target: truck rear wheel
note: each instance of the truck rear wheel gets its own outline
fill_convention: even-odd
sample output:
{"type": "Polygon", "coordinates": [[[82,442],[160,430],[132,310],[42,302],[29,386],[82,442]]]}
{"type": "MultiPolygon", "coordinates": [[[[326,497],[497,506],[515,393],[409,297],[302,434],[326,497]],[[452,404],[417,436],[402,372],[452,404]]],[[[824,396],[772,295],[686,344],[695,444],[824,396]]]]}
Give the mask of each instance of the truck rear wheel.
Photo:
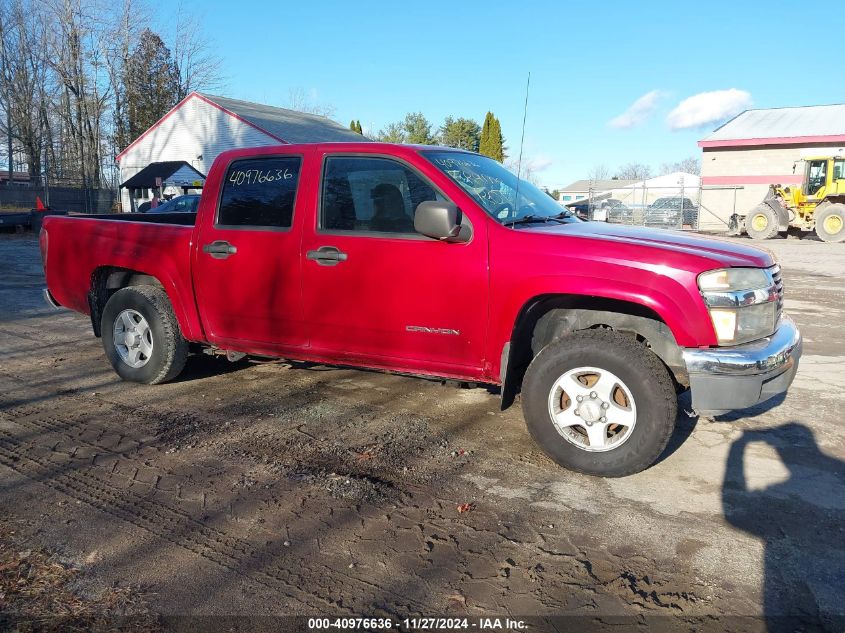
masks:
{"type": "Polygon", "coordinates": [[[665,366],[650,350],[632,338],[606,330],[590,330],[571,334],[549,344],[538,353],[527,370],[523,385],[523,412],[530,435],[556,463],[569,469],[602,477],[620,477],[642,471],[654,463],[665,447],[674,429],[677,413],[677,398],[673,382],[665,366]]]}
{"type": "Polygon", "coordinates": [[[168,297],[162,289],[151,286],[131,286],[119,290],[110,297],[103,311],[101,326],[103,343],[106,355],[117,373],[123,380],[148,384],[156,384],[172,380],[183,370],[188,354],[188,343],[182,336],[168,297]]]}
{"type": "Polygon", "coordinates": [[[826,204],[822,207],[816,209],[815,216],[815,232],[820,239],[826,242],[841,242],[845,241],[845,204],[837,203],[832,204],[826,204]]]}
{"type": "Polygon", "coordinates": [[[773,238],[778,234],[779,226],[779,221],[777,215],[773,209],[766,204],[759,204],[746,218],[746,230],[749,236],[754,239],[769,239],[773,238]]]}

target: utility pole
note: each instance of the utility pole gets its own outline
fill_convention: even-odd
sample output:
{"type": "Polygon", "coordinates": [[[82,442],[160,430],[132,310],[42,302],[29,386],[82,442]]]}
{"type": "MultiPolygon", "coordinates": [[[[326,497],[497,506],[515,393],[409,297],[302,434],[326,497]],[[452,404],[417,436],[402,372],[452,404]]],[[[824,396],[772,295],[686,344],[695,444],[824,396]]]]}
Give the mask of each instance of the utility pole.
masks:
{"type": "Polygon", "coordinates": [[[12,133],[11,110],[7,102],[6,112],[7,118],[7,123],[6,127],[7,131],[7,140],[8,162],[8,185],[11,186],[13,182],[13,153],[12,133]]]}

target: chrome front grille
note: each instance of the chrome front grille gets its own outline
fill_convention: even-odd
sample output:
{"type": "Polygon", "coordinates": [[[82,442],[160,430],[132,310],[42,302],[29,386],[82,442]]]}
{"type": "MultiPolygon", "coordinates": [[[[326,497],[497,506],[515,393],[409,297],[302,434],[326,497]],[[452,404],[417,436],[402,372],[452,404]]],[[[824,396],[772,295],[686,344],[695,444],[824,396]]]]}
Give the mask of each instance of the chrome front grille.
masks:
{"type": "Polygon", "coordinates": [[[784,300],[784,290],[781,271],[780,267],[777,264],[767,269],[771,277],[777,293],[777,318],[779,318],[782,312],[784,300]]]}

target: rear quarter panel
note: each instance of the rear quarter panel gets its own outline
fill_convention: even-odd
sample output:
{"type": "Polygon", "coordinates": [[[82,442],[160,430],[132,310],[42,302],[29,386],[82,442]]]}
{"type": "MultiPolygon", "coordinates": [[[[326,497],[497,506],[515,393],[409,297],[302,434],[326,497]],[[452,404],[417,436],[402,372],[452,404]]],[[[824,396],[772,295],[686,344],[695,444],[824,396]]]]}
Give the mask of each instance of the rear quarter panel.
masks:
{"type": "Polygon", "coordinates": [[[108,220],[97,218],[47,216],[42,227],[47,233],[46,281],[51,293],[62,306],[86,314],[91,314],[87,296],[91,286],[93,272],[103,266],[118,267],[140,272],[154,277],[162,284],[172,304],[184,336],[189,340],[200,341],[203,337],[194,299],[191,277],[191,249],[194,227],[164,224],[151,224],[121,220],[108,220]]]}

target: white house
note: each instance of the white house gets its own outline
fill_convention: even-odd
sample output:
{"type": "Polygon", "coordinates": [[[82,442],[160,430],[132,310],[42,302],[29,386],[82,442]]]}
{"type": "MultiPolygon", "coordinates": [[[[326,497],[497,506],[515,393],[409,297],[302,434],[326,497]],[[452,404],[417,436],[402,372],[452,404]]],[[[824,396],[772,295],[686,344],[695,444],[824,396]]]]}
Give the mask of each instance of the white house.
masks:
{"type": "MultiPolygon", "coordinates": [[[[262,146],[292,143],[309,143],[368,140],[358,134],[325,117],[193,91],[118,155],[120,182],[125,183],[152,163],[183,162],[193,169],[184,170],[172,177],[201,184],[215,158],[222,152],[233,148],[262,146]]],[[[150,199],[151,193],[148,188],[128,188],[121,189],[121,200],[124,210],[131,210],[130,191],[135,197],[136,205],[150,199]]],[[[174,182],[174,190],[183,186],[174,182]]],[[[164,180],[165,192],[168,182],[164,180]]]]}
{"type": "Polygon", "coordinates": [[[567,186],[559,188],[559,201],[565,205],[588,199],[594,199],[599,194],[610,194],[602,197],[612,197],[612,192],[633,183],[638,182],[634,180],[606,179],[586,179],[576,181],[567,186]]]}
{"type": "Polygon", "coordinates": [[[697,175],[681,172],[675,172],[643,180],[588,180],[578,181],[562,190],[560,200],[563,205],[568,206],[590,202],[595,206],[606,200],[617,200],[629,207],[646,207],[662,197],[686,197],[696,202],[699,195],[700,179],[697,175]]]}
{"type": "Polygon", "coordinates": [[[632,183],[614,191],[617,198],[624,204],[628,206],[647,206],[664,197],[686,197],[696,203],[699,196],[700,176],[683,172],[675,172],[632,183]]]}

